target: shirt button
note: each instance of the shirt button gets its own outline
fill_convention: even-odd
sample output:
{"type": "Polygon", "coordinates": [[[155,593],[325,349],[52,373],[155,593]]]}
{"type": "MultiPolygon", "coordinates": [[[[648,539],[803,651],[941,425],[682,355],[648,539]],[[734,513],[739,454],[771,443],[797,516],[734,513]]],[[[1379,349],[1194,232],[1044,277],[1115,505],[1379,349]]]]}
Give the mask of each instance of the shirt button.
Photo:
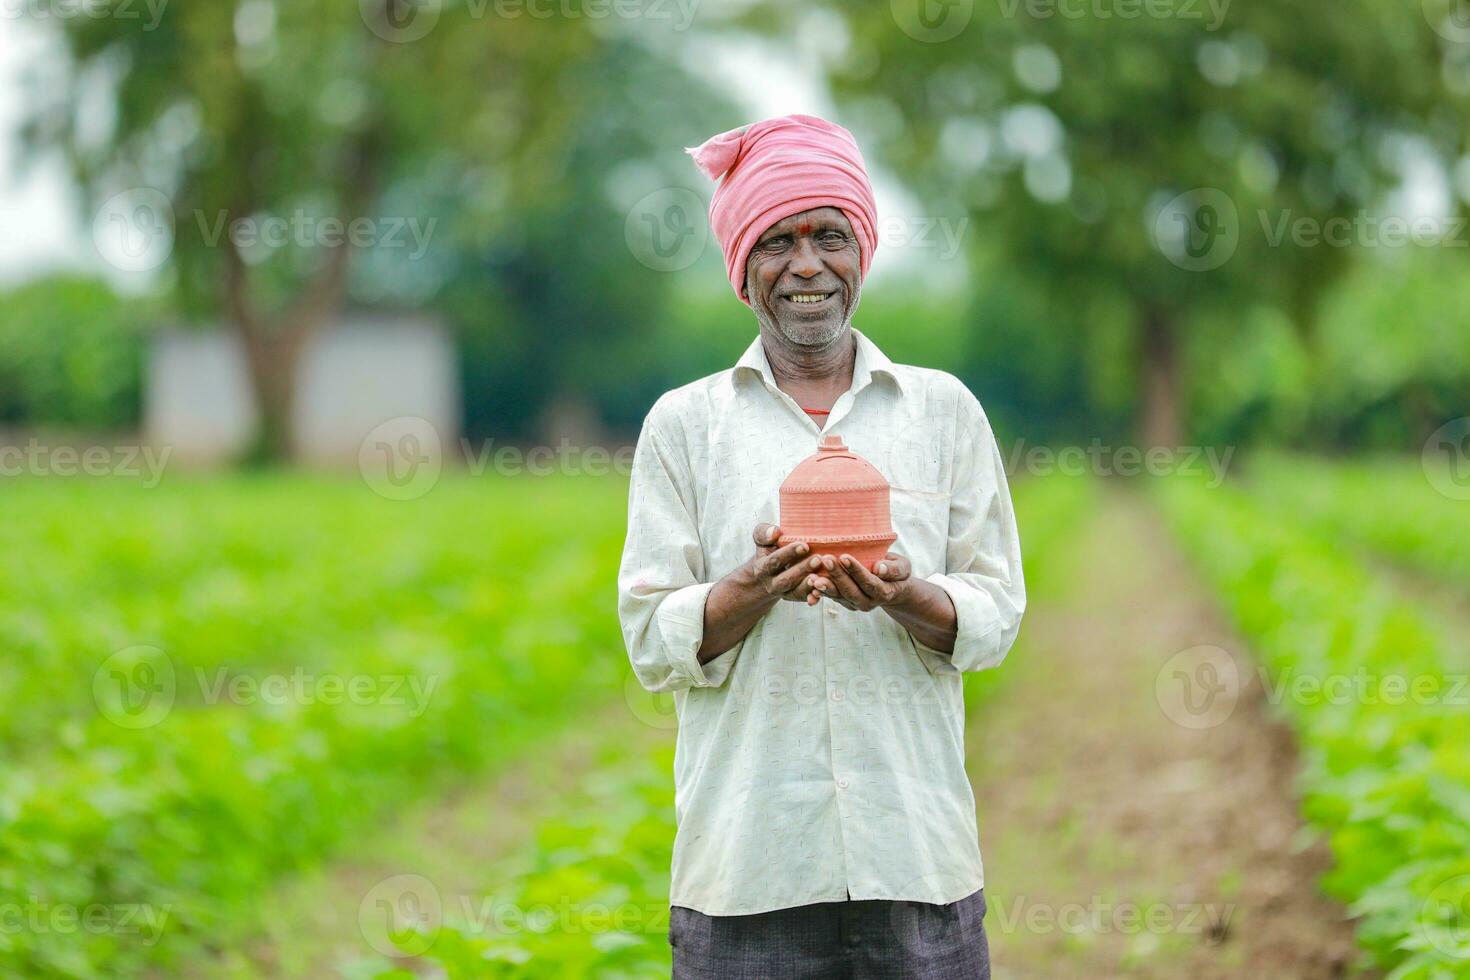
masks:
{"type": "Polygon", "coordinates": [[[849,786],[849,781],[846,777],[842,777],[837,780],[837,784],[838,788],[843,789],[847,789],[849,786]]]}
{"type": "Polygon", "coordinates": [[[842,702],[844,699],[844,691],[840,688],[834,687],[830,693],[831,700],[835,702],[842,702]]]}
{"type": "Polygon", "coordinates": [[[837,607],[836,603],[829,600],[826,604],[826,610],[828,615],[833,616],[837,615],[837,607]]]}

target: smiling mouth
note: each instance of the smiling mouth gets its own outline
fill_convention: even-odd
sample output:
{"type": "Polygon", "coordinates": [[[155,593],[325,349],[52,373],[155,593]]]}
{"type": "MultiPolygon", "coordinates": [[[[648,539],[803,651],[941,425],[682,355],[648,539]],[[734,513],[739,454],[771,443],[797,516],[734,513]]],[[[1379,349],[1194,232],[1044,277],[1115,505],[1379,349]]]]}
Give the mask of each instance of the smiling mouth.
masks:
{"type": "Polygon", "coordinates": [[[831,292],[808,292],[785,295],[782,300],[792,304],[805,307],[818,305],[835,296],[835,291],[831,292]]]}

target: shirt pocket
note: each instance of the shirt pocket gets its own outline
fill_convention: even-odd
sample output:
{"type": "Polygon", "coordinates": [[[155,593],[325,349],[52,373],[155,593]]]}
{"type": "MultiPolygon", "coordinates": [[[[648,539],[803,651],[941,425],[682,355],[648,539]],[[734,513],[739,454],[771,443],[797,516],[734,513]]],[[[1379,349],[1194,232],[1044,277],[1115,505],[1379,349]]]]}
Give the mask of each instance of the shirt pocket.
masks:
{"type": "Polygon", "coordinates": [[[923,578],[945,571],[951,494],[944,492],[892,487],[890,491],[890,506],[892,523],[897,539],[891,550],[908,558],[912,566],[912,577],[923,578]]]}

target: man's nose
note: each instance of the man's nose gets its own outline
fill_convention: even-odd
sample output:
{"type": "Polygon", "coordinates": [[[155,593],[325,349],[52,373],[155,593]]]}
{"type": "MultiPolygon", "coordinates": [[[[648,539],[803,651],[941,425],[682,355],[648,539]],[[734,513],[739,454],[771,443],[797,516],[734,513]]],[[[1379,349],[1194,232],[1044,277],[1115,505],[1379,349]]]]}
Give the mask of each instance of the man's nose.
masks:
{"type": "Polygon", "coordinates": [[[824,267],[819,253],[811,237],[797,237],[792,253],[788,268],[790,272],[802,278],[810,278],[820,273],[824,267]]]}

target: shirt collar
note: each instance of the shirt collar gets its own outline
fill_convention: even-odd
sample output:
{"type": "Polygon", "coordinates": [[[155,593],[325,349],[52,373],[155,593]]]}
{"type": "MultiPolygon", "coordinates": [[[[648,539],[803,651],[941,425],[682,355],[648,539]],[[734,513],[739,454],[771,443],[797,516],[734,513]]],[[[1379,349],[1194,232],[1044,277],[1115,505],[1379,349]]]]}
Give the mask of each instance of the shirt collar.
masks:
{"type": "MultiPolygon", "coordinates": [[[[869,338],[855,328],[851,331],[856,341],[856,350],[851,391],[856,392],[867,386],[875,374],[887,375],[901,392],[902,386],[893,363],[869,338]]],[[[747,372],[752,372],[762,378],[768,386],[774,389],[777,385],[759,334],[755,338],[736,363],[734,371],[737,378],[747,372]]]]}

